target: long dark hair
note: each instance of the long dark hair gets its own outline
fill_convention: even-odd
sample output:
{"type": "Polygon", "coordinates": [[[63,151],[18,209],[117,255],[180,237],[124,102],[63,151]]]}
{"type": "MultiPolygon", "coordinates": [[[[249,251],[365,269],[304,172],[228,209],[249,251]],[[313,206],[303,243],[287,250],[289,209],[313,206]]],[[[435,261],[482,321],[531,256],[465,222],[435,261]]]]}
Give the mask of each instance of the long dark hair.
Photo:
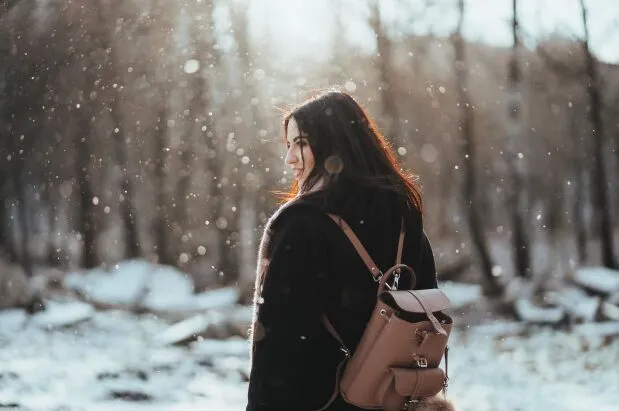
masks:
{"type": "Polygon", "coordinates": [[[404,196],[410,204],[422,212],[422,199],[415,174],[403,171],[398,163],[392,148],[363,108],[347,93],[337,90],[330,90],[307,100],[296,107],[285,116],[283,121],[284,139],[287,140],[287,132],[290,119],[294,118],[302,135],[307,139],[315,159],[315,165],[301,188],[295,180],[289,191],[283,195],[283,200],[289,200],[297,196],[300,189],[302,193],[309,192],[320,180],[324,180],[324,190],[336,190],[340,187],[348,187],[353,186],[388,189],[404,196]]]}

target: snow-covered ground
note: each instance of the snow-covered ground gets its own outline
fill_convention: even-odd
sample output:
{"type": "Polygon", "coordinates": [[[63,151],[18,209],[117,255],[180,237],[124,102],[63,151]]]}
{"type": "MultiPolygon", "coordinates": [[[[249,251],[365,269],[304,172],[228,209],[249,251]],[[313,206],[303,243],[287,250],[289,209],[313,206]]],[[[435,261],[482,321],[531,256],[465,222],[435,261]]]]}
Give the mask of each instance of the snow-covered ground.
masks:
{"type": "MultiPolygon", "coordinates": [[[[51,329],[35,317],[28,320],[21,311],[0,312],[0,409],[73,411],[82,410],[243,410],[246,392],[247,343],[240,338],[196,342],[187,347],[163,346],[156,342],[158,337],[170,324],[149,316],[138,316],[119,311],[95,312],[89,319],[66,328],[51,329]]],[[[510,329],[509,324],[473,327],[454,331],[449,358],[450,383],[448,395],[460,411],[510,410],[615,411],[619,408],[619,339],[609,341],[589,339],[582,334],[553,331],[547,328],[530,329],[527,336],[494,337],[498,326],[500,335],[510,329]]]]}
{"type": "MultiPolygon", "coordinates": [[[[117,273],[92,273],[67,276],[65,284],[91,303],[84,303],[66,295],[47,302],[48,309],[30,317],[20,310],[0,311],[0,409],[62,411],[95,410],[179,410],[239,411],[244,409],[247,388],[248,344],[244,338],[206,339],[187,343],[187,336],[213,325],[216,331],[203,332],[205,336],[218,335],[217,324],[226,319],[241,325],[227,334],[232,335],[247,326],[249,308],[235,305],[236,294],[233,290],[221,289],[211,293],[193,294],[183,275],[160,267],[149,269],[144,262],[129,262],[118,267],[117,273]],[[136,315],[129,311],[136,310],[159,313],[136,315]]],[[[619,322],[582,324],[568,331],[495,320],[465,327],[462,323],[452,333],[449,357],[450,384],[448,395],[459,411],[550,411],[619,410],[619,322]],[[615,338],[595,336],[605,326],[615,338]]],[[[486,312],[477,286],[445,283],[443,289],[456,307],[472,306],[486,312]]]]}
{"type": "Polygon", "coordinates": [[[93,410],[242,410],[246,385],[242,379],[247,363],[247,342],[239,338],[227,340],[223,348],[220,341],[212,341],[217,346],[203,347],[198,343],[188,348],[163,346],[155,341],[170,325],[151,317],[139,317],[120,311],[97,312],[88,320],[69,327],[51,330],[34,320],[27,321],[20,311],[0,312],[0,408],[15,404],[15,409],[68,411],[93,410]]]}

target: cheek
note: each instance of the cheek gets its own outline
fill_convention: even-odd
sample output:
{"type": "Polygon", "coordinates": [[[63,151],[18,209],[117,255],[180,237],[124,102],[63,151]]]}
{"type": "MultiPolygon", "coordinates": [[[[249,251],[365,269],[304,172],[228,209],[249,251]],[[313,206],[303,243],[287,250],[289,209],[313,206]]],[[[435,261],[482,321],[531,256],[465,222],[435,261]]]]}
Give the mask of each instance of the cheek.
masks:
{"type": "Polygon", "coordinates": [[[314,166],[315,164],[315,160],[312,151],[308,148],[303,151],[305,162],[305,167],[311,170],[314,166]]]}

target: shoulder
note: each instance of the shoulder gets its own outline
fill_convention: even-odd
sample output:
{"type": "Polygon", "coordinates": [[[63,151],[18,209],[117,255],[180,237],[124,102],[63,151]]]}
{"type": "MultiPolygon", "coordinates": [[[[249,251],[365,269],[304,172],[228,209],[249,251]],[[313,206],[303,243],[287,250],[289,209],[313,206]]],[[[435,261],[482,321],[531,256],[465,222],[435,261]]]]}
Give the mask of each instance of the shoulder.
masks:
{"type": "Polygon", "coordinates": [[[282,232],[288,232],[292,230],[302,230],[307,234],[313,232],[319,232],[329,227],[332,223],[329,216],[326,213],[315,206],[301,201],[290,204],[284,204],[276,211],[270,219],[268,224],[269,228],[273,233],[282,232]]]}

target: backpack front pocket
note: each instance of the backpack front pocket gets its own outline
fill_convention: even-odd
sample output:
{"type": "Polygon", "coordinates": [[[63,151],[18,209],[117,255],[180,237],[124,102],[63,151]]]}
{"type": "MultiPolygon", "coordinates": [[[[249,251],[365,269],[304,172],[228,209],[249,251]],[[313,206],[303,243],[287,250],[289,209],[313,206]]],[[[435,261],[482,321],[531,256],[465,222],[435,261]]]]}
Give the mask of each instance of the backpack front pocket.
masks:
{"type": "Polygon", "coordinates": [[[433,396],[439,393],[443,387],[445,380],[445,375],[442,369],[438,368],[420,368],[416,369],[406,368],[396,368],[392,367],[381,383],[376,393],[377,397],[376,400],[386,405],[389,404],[400,407],[403,403],[409,399],[424,398],[433,396]]]}

